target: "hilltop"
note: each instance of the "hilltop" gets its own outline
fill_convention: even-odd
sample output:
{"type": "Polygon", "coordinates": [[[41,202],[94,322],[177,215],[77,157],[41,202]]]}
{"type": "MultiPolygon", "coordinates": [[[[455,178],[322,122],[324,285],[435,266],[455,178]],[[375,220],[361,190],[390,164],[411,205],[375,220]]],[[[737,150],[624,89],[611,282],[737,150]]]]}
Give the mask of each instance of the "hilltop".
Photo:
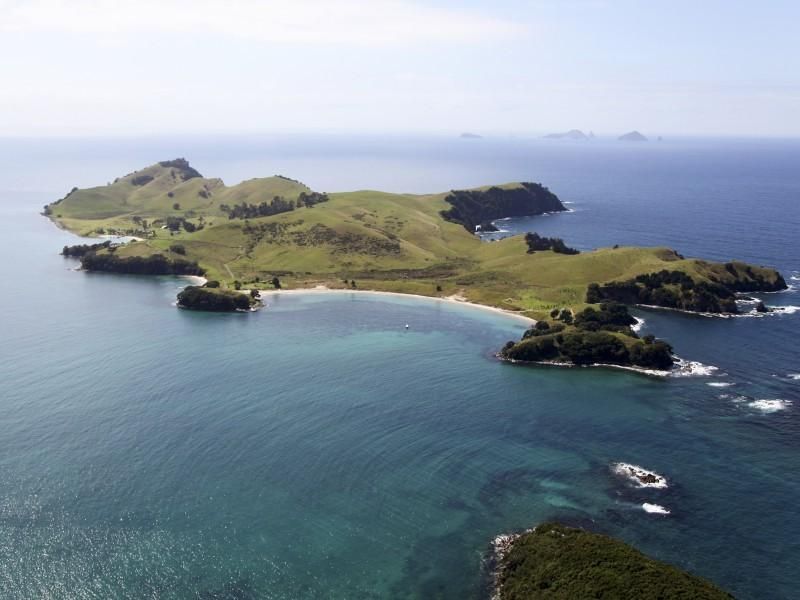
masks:
{"type": "Polygon", "coordinates": [[[248,180],[229,187],[221,179],[204,177],[182,158],[153,164],[99,187],[73,190],[63,198],[45,207],[44,213],[64,228],[82,235],[130,235],[140,239],[119,248],[98,247],[83,257],[86,269],[134,272],[201,272],[225,287],[254,287],[279,276],[284,288],[312,287],[319,285],[456,297],[547,320],[553,310],[566,308],[575,313],[586,308],[589,284],[598,283],[596,302],[617,298],[616,282],[636,282],[637,277],[664,271],[681,273],[695,283],[713,287],[721,282],[738,291],[757,291],[763,284],[779,288],[782,280],[775,270],[737,263],[735,267],[682,256],[669,248],[613,247],[578,253],[557,240],[538,238],[535,242],[518,235],[487,244],[473,233],[477,225],[508,216],[534,215],[566,209],[555,194],[540,184],[523,182],[423,195],[395,194],[370,190],[333,193],[316,192],[300,182],[281,175],[248,180]]]}

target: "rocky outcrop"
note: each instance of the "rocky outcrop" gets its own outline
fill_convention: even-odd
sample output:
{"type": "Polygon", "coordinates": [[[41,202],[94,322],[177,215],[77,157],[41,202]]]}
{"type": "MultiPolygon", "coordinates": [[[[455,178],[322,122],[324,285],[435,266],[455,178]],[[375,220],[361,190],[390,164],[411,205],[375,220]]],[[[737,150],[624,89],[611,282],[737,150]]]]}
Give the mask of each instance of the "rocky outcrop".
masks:
{"type": "Polygon", "coordinates": [[[523,183],[515,187],[491,187],[485,190],[472,190],[452,191],[444,200],[451,205],[450,209],[441,212],[442,217],[449,221],[461,224],[470,232],[474,232],[478,226],[485,222],[507,217],[533,216],[551,212],[559,212],[567,210],[555,194],[543,185],[535,183],[523,183]]]}

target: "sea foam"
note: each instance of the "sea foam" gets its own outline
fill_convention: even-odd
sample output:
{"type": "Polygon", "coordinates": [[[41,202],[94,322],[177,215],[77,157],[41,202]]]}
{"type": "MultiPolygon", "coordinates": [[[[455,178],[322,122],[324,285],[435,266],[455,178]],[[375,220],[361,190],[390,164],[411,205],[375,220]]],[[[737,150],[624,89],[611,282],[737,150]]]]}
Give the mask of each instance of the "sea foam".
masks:
{"type": "Polygon", "coordinates": [[[635,324],[631,325],[630,327],[632,331],[637,333],[641,331],[646,322],[645,319],[634,317],[635,321],[636,321],[635,324]]]}
{"type": "Polygon", "coordinates": [[[709,376],[719,370],[718,367],[711,365],[706,365],[697,361],[689,361],[679,358],[678,357],[676,366],[671,375],[678,377],[701,376],[709,376]]]}
{"type": "Polygon", "coordinates": [[[611,469],[614,474],[627,479],[639,487],[644,488],[658,488],[662,489],[668,487],[667,481],[665,477],[636,465],[620,462],[611,464],[611,469]]]}
{"type": "Polygon", "coordinates": [[[794,306],[791,305],[787,306],[778,306],[770,307],[772,314],[794,314],[800,311],[800,306],[794,306]]]}
{"type": "Polygon", "coordinates": [[[748,403],[750,407],[758,410],[764,413],[772,413],[785,410],[792,404],[792,401],[779,399],[759,399],[748,403]]]}
{"type": "Polygon", "coordinates": [[[654,514],[667,515],[672,514],[670,510],[660,505],[651,503],[643,503],[642,506],[643,510],[649,513],[654,514]]]}
{"type": "Polygon", "coordinates": [[[734,383],[730,382],[708,382],[706,385],[713,387],[720,388],[724,388],[729,387],[735,385],[734,383]]]}

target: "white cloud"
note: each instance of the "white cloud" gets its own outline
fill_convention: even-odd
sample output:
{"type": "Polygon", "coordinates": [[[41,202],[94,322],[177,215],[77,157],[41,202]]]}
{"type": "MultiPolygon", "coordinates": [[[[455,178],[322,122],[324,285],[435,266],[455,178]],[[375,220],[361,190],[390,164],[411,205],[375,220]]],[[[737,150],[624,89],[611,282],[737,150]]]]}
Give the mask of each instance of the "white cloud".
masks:
{"type": "Polygon", "coordinates": [[[59,32],[101,35],[146,32],[221,35],[284,43],[394,44],[424,41],[475,41],[523,34],[526,28],[521,24],[472,12],[432,7],[407,0],[146,0],[131,1],[110,0],[0,0],[0,32],[59,32]]]}

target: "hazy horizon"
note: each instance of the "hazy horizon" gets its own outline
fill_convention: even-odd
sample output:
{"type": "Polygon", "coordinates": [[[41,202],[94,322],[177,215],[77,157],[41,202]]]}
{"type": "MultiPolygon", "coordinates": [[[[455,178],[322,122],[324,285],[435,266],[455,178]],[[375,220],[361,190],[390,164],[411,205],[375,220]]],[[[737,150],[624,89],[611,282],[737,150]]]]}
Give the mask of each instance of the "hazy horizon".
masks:
{"type": "Polygon", "coordinates": [[[533,137],[575,128],[609,138],[635,129],[649,136],[800,137],[800,42],[793,29],[800,18],[800,5],[784,0],[761,6],[715,0],[697,5],[688,1],[640,4],[632,1],[512,2],[373,0],[367,3],[350,0],[239,0],[229,3],[143,0],[139,2],[101,0],[1,0],[0,47],[7,58],[0,67],[0,137],[111,136],[316,133],[457,135],[467,131],[490,137],[533,137]]]}

